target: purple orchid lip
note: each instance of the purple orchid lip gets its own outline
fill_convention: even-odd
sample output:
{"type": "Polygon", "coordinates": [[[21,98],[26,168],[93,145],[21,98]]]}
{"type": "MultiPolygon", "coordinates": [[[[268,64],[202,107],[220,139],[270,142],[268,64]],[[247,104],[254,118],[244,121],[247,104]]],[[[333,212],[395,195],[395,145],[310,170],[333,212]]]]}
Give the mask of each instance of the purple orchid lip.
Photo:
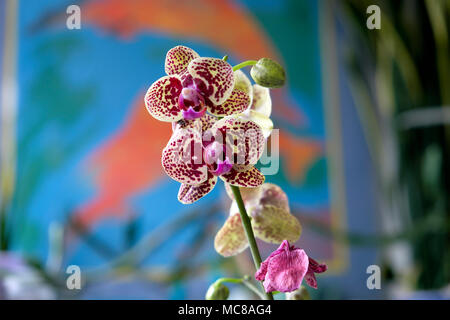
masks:
{"type": "Polygon", "coordinates": [[[189,120],[193,120],[199,118],[200,118],[205,114],[206,110],[206,108],[204,108],[200,111],[196,111],[191,107],[189,107],[187,111],[183,110],[182,113],[184,119],[189,120]]]}
{"type": "Polygon", "coordinates": [[[182,89],[178,102],[180,107],[182,110],[182,114],[184,119],[189,120],[200,118],[205,114],[206,110],[205,100],[201,94],[194,88],[190,87],[187,87],[182,89]]]}
{"type": "Polygon", "coordinates": [[[210,172],[214,175],[219,176],[223,174],[227,173],[231,170],[233,165],[232,164],[227,157],[224,161],[223,161],[219,159],[217,161],[217,166],[216,170],[210,172]]]}

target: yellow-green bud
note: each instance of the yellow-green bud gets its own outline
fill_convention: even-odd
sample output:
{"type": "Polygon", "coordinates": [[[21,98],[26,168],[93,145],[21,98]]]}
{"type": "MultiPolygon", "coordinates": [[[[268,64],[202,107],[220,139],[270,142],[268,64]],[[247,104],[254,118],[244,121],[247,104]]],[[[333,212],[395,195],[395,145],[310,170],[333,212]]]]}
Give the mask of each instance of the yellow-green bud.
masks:
{"type": "Polygon", "coordinates": [[[228,287],[217,281],[212,284],[211,284],[206,293],[205,298],[207,300],[227,300],[227,299],[229,295],[229,291],[228,287]]]}
{"type": "Polygon", "coordinates": [[[284,68],[276,62],[268,58],[262,58],[253,66],[250,73],[255,82],[260,85],[264,87],[271,88],[277,88],[282,87],[285,83],[286,78],[284,68]]]}
{"type": "Polygon", "coordinates": [[[286,293],[286,300],[311,300],[310,296],[307,290],[304,286],[301,286],[300,288],[292,292],[286,293]]]}

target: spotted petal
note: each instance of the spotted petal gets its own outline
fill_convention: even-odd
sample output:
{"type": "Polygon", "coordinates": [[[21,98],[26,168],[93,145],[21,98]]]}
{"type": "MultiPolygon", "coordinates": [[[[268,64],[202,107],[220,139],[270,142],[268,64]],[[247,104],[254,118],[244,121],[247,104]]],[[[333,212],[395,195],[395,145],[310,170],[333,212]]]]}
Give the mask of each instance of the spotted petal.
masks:
{"type": "Polygon", "coordinates": [[[233,90],[230,96],[223,104],[219,105],[215,105],[211,103],[208,106],[208,111],[215,116],[222,117],[234,114],[238,114],[249,108],[252,103],[253,93],[253,86],[248,78],[240,69],[234,72],[235,81],[233,90]]]}
{"type": "Polygon", "coordinates": [[[217,177],[209,173],[208,174],[208,179],[204,182],[198,185],[194,185],[194,186],[186,184],[181,184],[178,195],[178,199],[181,203],[186,204],[191,204],[195,202],[212,191],[217,181],[217,177]]]}
{"type": "Polygon", "coordinates": [[[181,183],[192,185],[197,185],[206,181],[207,177],[207,168],[202,159],[202,144],[201,131],[199,127],[201,123],[197,121],[197,128],[186,128],[178,129],[173,132],[172,136],[167,145],[164,149],[162,155],[162,164],[165,171],[171,178],[181,183]]]}
{"type": "Polygon", "coordinates": [[[240,113],[247,109],[251,102],[250,97],[248,94],[242,91],[234,89],[231,93],[230,97],[223,103],[219,105],[215,105],[210,103],[207,106],[207,110],[213,115],[218,117],[222,117],[240,113]]]}
{"type": "Polygon", "coordinates": [[[215,135],[220,135],[221,140],[226,142],[228,146],[232,147],[234,164],[237,171],[245,171],[255,164],[256,164],[262,155],[265,144],[265,140],[261,128],[254,122],[242,117],[234,116],[229,116],[217,121],[212,128],[215,135]]]}
{"type": "Polygon", "coordinates": [[[251,207],[248,213],[252,218],[252,225],[256,237],[266,242],[281,244],[285,239],[290,242],[294,242],[298,240],[301,234],[302,229],[300,223],[297,218],[284,209],[271,205],[261,205],[257,206],[251,207]]]}
{"type": "Polygon", "coordinates": [[[241,172],[236,171],[233,167],[228,173],[219,176],[222,180],[231,185],[243,187],[256,187],[264,183],[265,178],[258,169],[252,166],[249,170],[241,172]]]}
{"type": "Polygon", "coordinates": [[[248,242],[242,225],[241,218],[239,213],[233,215],[228,218],[223,226],[216,235],[214,243],[215,249],[218,253],[225,257],[233,256],[240,253],[248,247],[248,242]]]}
{"type": "Polygon", "coordinates": [[[297,241],[301,234],[302,229],[300,223],[295,216],[291,215],[287,196],[283,190],[277,185],[270,183],[266,183],[257,188],[261,191],[255,195],[251,202],[245,204],[249,215],[251,215],[253,228],[257,237],[267,242],[274,243],[280,243],[286,239],[291,242],[297,241]]]}
{"type": "Polygon", "coordinates": [[[257,200],[259,204],[263,206],[267,205],[271,205],[281,209],[285,211],[290,212],[289,204],[288,199],[286,194],[278,185],[270,183],[266,183],[261,186],[261,191],[257,200]]]}
{"type": "Polygon", "coordinates": [[[190,62],[187,69],[189,73],[193,78],[197,87],[203,94],[207,98],[215,105],[219,105],[225,102],[231,95],[234,85],[234,74],[231,65],[222,59],[212,58],[201,58],[203,57],[194,59],[190,62]]]}
{"type": "Polygon", "coordinates": [[[172,122],[180,120],[182,117],[182,113],[178,106],[178,99],[182,89],[181,81],[176,76],[166,76],[159,79],[150,86],[145,96],[145,100],[146,108],[153,117],[161,121],[172,122]]]}
{"type": "Polygon", "coordinates": [[[165,63],[165,71],[167,75],[180,75],[186,71],[189,64],[192,60],[200,57],[199,54],[190,48],[183,46],[176,46],[168,51],[166,56],[165,63]]]}

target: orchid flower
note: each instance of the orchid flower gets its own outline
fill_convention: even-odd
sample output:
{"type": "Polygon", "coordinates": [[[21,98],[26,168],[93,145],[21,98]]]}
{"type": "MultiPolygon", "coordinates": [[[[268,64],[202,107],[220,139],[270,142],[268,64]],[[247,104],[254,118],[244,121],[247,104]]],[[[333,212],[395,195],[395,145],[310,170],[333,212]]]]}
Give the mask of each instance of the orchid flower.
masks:
{"type": "MultiPolygon", "coordinates": [[[[269,243],[280,243],[285,239],[294,242],[300,237],[302,228],[297,218],[290,213],[288,200],[286,195],[280,187],[274,184],[266,183],[257,188],[240,188],[242,197],[248,214],[251,218],[251,222],[254,234],[258,238],[269,243]]],[[[237,205],[234,199],[230,209],[230,215],[216,235],[215,240],[215,248],[217,252],[223,256],[227,257],[235,255],[246,249],[249,246],[245,233],[237,205]]],[[[228,186],[226,186],[227,192],[232,199],[234,198],[228,186]]]]}
{"type": "Polygon", "coordinates": [[[313,288],[317,288],[317,282],[315,277],[315,273],[324,273],[327,269],[326,264],[319,264],[314,260],[308,257],[304,250],[290,246],[286,239],[275,252],[273,252],[261,265],[255,276],[256,280],[262,281],[266,292],[278,291],[283,292],[291,292],[300,288],[302,281],[305,278],[307,284],[313,288]]]}
{"type": "Polygon", "coordinates": [[[237,76],[230,64],[222,59],[202,57],[192,49],[184,46],[176,46],[168,51],[165,60],[165,71],[167,75],[159,79],[152,84],[145,95],[146,108],[153,117],[161,121],[174,122],[182,119],[191,120],[201,118],[207,110],[211,115],[219,117],[240,113],[247,109],[251,101],[252,96],[235,85],[237,76]]]}
{"type": "Polygon", "coordinates": [[[173,179],[181,183],[178,195],[178,200],[185,204],[193,203],[207,194],[214,188],[218,177],[230,185],[244,187],[256,187],[264,183],[265,178],[254,166],[262,155],[265,142],[261,128],[256,123],[238,116],[229,116],[219,120],[208,114],[194,121],[180,121],[175,125],[173,134],[162,154],[162,165],[166,173],[173,179]]]}

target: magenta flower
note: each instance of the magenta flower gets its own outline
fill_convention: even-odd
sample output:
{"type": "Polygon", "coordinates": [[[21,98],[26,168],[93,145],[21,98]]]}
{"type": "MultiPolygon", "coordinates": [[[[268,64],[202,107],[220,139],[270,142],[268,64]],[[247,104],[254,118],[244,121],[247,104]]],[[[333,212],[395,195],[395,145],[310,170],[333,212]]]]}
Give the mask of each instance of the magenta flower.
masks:
{"type": "Polygon", "coordinates": [[[276,251],[275,251],[261,264],[260,269],[256,272],[255,277],[258,281],[262,281],[266,292],[278,291],[283,292],[291,292],[297,290],[301,284],[304,277],[309,286],[317,289],[317,282],[315,277],[315,273],[324,273],[328,267],[324,264],[319,264],[314,260],[307,256],[304,250],[290,246],[286,239],[276,251]]]}
{"type": "Polygon", "coordinates": [[[179,201],[185,204],[193,203],[209,193],[214,187],[219,177],[228,184],[243,187],[256,187],[262,184],[265,178],[254,166],[262,155],[264,148],[265,140],[261,128],[255,123],[249,120],[235,116],[231,116],[218,120],[206,113],[203,117],[194,121],[182,121],[176,124],[172,136],[162,154],[162,165],[166,173],[173,179],[182,183],[178,195],[179,201]]]}
{"type": "Polygon", "coordinates": [[[152,116],[160,121],[175,122],[182,119],[189,120],[200,118],[204,115],[206,111],[215,116],[222,117],[239,113],[247,109],[251,102],[251,95],[235,86],[235,73],[231,65],[222,59],[201,57],[193,50],[184,46],[178,46],[169,50],[166,56],[165,65],[166,76],[159,79],[152,84],[145,95],[145,102],[147,109],[152,116]]]}

